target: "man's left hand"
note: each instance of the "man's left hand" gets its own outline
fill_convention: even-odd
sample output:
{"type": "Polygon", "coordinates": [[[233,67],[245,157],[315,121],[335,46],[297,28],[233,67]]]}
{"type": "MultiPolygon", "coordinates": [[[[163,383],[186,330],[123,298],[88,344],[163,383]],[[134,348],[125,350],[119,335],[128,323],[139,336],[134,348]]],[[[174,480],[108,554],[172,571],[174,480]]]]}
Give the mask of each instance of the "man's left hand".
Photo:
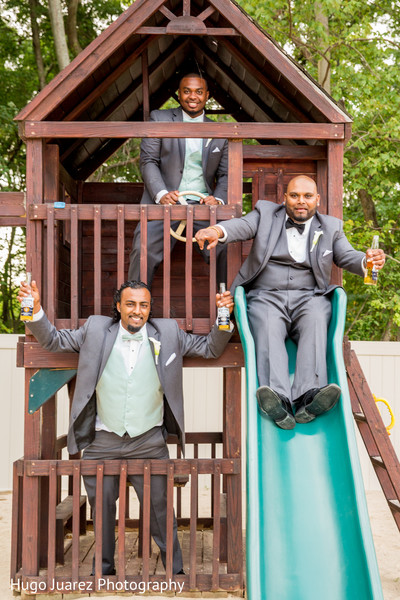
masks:
{"type": "Polygon", "coordinates": [[[234,306],[234,300],[232,295],[229,290],[228,290],[221,294],[217,293],[216,296],[216,301],[217,307],[221,307],[226,306],[229,308],[230,313],[232,313],[234,306]]]}
{"type": "Polygon", "coordinates": [[[366,252],[366,260],[367,262],[372,260],[373,263],[376,270],[378,270],[382,269],[385,263],[385,255],[383,250],[381,249],[368,249],[366,252]]]}
{"type": "Polygon", "coordinates": [[[200,204],[213,205],[220,205],[220,202],[213,196],[208,196],[205,198],[201,198],[200,200],[200,204]]]}

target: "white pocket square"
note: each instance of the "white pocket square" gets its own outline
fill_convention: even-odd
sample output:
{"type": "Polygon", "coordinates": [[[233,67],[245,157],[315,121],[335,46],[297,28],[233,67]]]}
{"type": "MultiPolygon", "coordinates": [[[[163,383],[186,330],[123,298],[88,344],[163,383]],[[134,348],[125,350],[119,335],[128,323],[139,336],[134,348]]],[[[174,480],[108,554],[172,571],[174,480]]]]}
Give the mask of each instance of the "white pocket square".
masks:
{"type": "Polygon", "coordinates": [[[173,353],[168,359],[166,363],[165,362],[165,366],[167,366],[173,362],[173,361],[176,357],[176,353],[173,353]]]}
{"type": "Polygon", "coordinates": [[[215,147],[212,151],[212,153],[215,153],[220,152],[220,149],[217,147],[215,147]]]}
{"type": "Polygon", "coordinates": [[[332,250],[325,250],[323,254],[323,258],[324,257],[332,253],[332,250]]]}

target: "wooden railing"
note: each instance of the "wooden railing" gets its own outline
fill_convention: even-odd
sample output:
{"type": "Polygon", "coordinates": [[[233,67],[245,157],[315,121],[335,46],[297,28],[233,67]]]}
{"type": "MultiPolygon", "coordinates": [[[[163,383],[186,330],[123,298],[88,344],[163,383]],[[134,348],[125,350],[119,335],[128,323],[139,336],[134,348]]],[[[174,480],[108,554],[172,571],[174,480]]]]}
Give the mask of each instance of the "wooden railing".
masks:
{"type": "MultiPolygon", "coordinates": [[[[209,273],[209,317],[197,317],[193,308],[193,301],[196,294],[194,287],[195,283],[192,275],[193,261],[193,222],[202,220],[214,224],[218,221],[231,218],[240,214],[240,207],[233,205],[211,207],[198,205],[178,206],[138,205],[92,205],[66,204],[64,208],[55,208],[51,203],[29,206],[28,219],[33,223],[41,223],[43,236],[43,253],[46,257],[43,275],[45,293],[41,295],[49,318],[58,327],[76,328],[85,322],[80,303],[83,275],[87,279],[92,277],[93,285],[93,309],[90,314],[109,314],[110,302],[110,291],[119,287],[126,277],[126,265],[127,249],[133,241],[126,238],[126,223],[140,221],[141,229],[141,279],[147,281],[147,225],[149,221],[158,219],[164,221],[164,250],[162,304],[162,317],[167,318],[171,317],[171,284],[170,225],[172,220],[183,220],[187,221],[186,230],[184,288],[181,292],[184,296],[185,318],[176,318],[180,326],[186,330],[202,333],[208,332],[211,324],[215,321],[216,265],[215,249],[211,251],[209,273]],[[60,222],[64,224],[63,237],[68,243],[70,250],[70,265],[68,281],[63,282],[64,289],[69,289],[69,297],[64,299],[70,307],[70,316],[61,318],[57,313],[58,297],[60,293],[57,278],[58,267],[57,263],[58,255],[56,240],[57,231],[56,226],[60,222]],[[80,233],[82,224],[90,225],[93,230],[93,273],[82,275],[82,234],[80,233]],[[102,240],[104,232],[111,229],[115,230],[114,268],[105,281],[103,276],[102,261],[102,240]]],[[[240,256],[235,248],[229,248],[228,271],[228,284],[240,266],[240,256]]]]}
{"type": "MultiPolygon", "coordinates": [[[[227,542],[221,538],[228,532],[224,525],[225,515],[221,508],[222,488],[229,490],[228,481],[230,477],[240,477],[240,458],[222,458],[202,459],[195,458],[187,460],[106,460],[102,461],[80,460],[19,460],[14,466],[13,531],[11,578],[15,583],[21,576],[22,552],[21,521],[24,497],[23,478],[38,478],[43,490],[43,481],[47,480],[48,500],[46,571],[33,575],[23,577],[24,589],[30,590],[37,589],[43,594],[61,590],[78,591],[105,591],[101,571],[103,478],[108,475],[119,476],[119,515],[117,531],[116,575],[108,577],[109,589],[123,591],[139,590],[141,583],[153,585],[173,581],[181,581],[184,590],[233,590],[242,588],[242,569],[235,569],[239,561],[230,565],[229,552],[224,566],[221,549],[227,542]],[[126,514],[126,488],[128,475],[142,475],[144,479],[144,493],[142,509],[143,520],[142,529],[143,533],[142,548],[150,548],[150,511],[151,475],[164,475],[167,479],[167,540],[165,573],[150,573],[150,554],[143,550],[141,564],[134,569],[126,563],[127,541],[130,534],[126,527],[133,524],[120,516],[126,514]],[[183,548],[185,575],[174,576],[172,571],[173,557],[173,533],[174,481],[176,476],[189,478],[187,486],[190,491],[187,543],[183,548]],[[56,533],[59,482],[61,476],[68,476],[72,481],[72,514],[72,537],[70,545],[70,559],[63,565],[57,565],[56,533]],[[81,536],[81,476],[95,476],[97,481],[96,492],[96,536],[92,544],[95,554],[95,576],[90,575],[93,551],[82,565],[82,555],[88,554],[86,538],[81,536]],[[211,494],[211,512],[208,519],[212,528],[211,560],[203,563],[199,571],[198,531],[199,475],[209,475],[212,481],[211,494]],[[72,582],[78,587],[72,588],[72,582]]],[[[241,544],[236,550],[241,563],[241,544]]],[[[235,525],[241,530],[241,521],[235,525]]],[[[175,512],[179,514],[179,508],[175,505],[175,512]]]]}

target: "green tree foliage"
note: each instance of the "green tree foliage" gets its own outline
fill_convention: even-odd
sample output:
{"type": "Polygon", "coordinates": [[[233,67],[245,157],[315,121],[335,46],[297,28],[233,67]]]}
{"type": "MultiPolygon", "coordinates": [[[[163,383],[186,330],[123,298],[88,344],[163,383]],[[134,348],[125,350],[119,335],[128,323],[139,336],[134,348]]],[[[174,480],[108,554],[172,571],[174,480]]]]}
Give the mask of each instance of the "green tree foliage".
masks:
{"type": "Polygon", "coordinates": [[[1,274],[0,283],[0,333],[18,333],[24,331],[24,327],[19,320],[20,306],[16,299],[18,282],[24,277],[23,268],[25,253],[25,237],[22,230],[15,228],[2,228],[0,231],[0,270],[1,274]]]}
{"type": "Polygon", "coordinates": [[[400,60],[400,4],[391,0],[267,0],[262,2],[240,0],[241,6],[263,26],[314,78],[318,79],[318,62],[326,60],[329,64],[331,94],[353,117],[352,137],[346,148],[344,182],[344,216],[347,235],[356,248],[367,249],[374,233],[379,233],[381,244],[389,256],[385,269],[379,276],[379,285],[371,289],[363,284],[360,278],[345,273],[344,279],[349,301],[347,330],[353,339],[373,339],[400,340],[400,209],[400,72],[398,67],[400,60]],[[315,18],[318,10],[328,17],[328,28],[315,18]]]}

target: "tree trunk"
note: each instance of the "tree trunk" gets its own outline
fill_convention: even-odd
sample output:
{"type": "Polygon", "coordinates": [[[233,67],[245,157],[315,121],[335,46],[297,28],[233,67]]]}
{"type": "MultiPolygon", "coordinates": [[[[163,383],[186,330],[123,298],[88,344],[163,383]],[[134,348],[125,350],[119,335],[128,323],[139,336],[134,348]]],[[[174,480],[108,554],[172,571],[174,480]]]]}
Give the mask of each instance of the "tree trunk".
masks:
{"type": "Polygon", "coordinates": [[[48,0],[50,17],[58,65],[60,70],[64,69],[70,63],[68,48],[66,40],[65,30],[61,4],[61,0],[48,0]]]}
{"type": "MultiPolygon", "coordinates": [[[[330,52],[325,50],[328,48],[329,41],[321,41],[321,49],[326,51],[323,57],[318,62],[318,82],[330,95],[331,91],[331,87],[330,52]]],[[[322,25],[326,35],[326,40],[329,40],[329,27],[328,18],[323,9],[321,3],[317,0],[314,5],[315,17],[316,21],[322,25]]]]}
{"type": "Polygon", "coordinates": [[[374,228],[378,228],[379,225],[376,212],[376,208],[372,198],[368,192],[364,189],[360,189],[358,192],[358,197],[360,201],[366,223],[371,220],[374,228]]]}
{"type": "Polygon", "coordinates": [[[11,274],[12,266],[13,248],[16,229],[12,226],[10,238],[7,242],[7,246],[6,251],[7,257],[4,263],[2,276],[1,289],[2,306],[1,317],[2,322],[9,328],[13,328],[14,316],[12,309],[12,279],[11,274]]]}
{"type": "Polygon", "coordinates": [[[75,56],[79,54],[82,49],[79,43],[77,32],[77,15],[78,7],[80,0],[68,0],[67,4],[68,8],[67,23],[67,34],[68,44],[70,49],[75,56]]]}
{"type": "Polygon", "coordinates": [[[40,44],[40,37],[39,28],[37,20],[37,0],[29,0],[30,14],[31,27],[32,33],[32,38],[34,54],[38,72],[39,84],[39,90],[43,89],[46,85],[44,64],[40,44]]]}

